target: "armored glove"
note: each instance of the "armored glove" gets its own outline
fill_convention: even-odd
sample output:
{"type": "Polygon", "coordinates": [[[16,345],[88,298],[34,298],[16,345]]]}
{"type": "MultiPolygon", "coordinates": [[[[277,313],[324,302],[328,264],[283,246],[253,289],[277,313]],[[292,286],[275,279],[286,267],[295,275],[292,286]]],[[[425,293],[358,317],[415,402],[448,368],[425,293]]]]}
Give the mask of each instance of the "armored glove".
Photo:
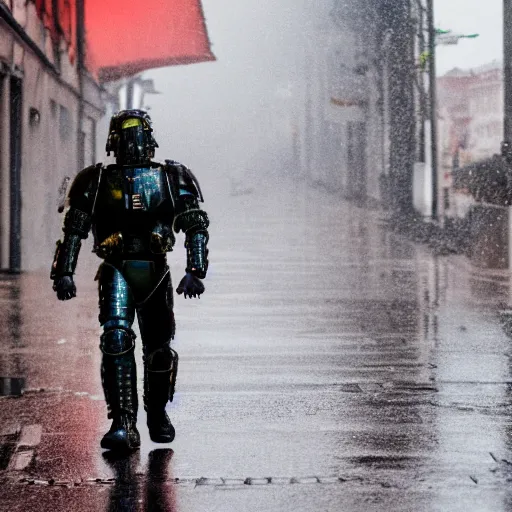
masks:
{"type": "Polygon", "coordinates": [[[57,294],[58,299],[63,301],[68,300],[76,296],[76,287],[74,283],[72,275],[66,275],[54,280],[53,289],[57,294]]]}
{"type": "Polygon", "coordinates": [[[180,296],[183,292],[185,298],[187,298],[187,294],[190,298],[195,297],[200,298],[200,295],[206,290],[202,282],[199,278],[188,272],[187,272],[180,282],[178,287],[176,291],[180,296]]]}
{"type": "Polygon", "coordinates": [[[91,226],[91,216],[85,212],[71,206],[65,216],[63,229],[64,233],[64,240],[57,242],[54,258],[51,269],[50,277],[53,281],[53,290],[57,292],[57,296],[59,300],[68,300],[76,296],[76,288],[72,277],[76,267],[78,256],[81,246],[81,240],[87,238],[88,232],[91,226]]]}

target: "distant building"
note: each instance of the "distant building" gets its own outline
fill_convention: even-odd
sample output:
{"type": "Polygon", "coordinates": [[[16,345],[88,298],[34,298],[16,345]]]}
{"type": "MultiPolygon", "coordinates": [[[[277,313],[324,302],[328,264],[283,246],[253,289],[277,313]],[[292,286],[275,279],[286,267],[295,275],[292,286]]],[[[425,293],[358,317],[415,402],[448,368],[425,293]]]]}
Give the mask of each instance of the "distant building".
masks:
{"type": "Polygon", "coordinates": [[[475,69],[475,79],[470,88],[470,112],[471,116],[470,129],[470,138],[469,145],[473,160],[479,160],[491,156],[495,153],[498,153],[503,136],[503,117],[504,105],[503,72],[501,64],[495,63],[491,65],[475,69]]]}
{"type": "Polygon", "coordinates": [[[77,14],[77,0],[0,1],[0,268],[13,271],[49,268],[54,249],[56,233],[59,237],[62,218],[57,212],[59,186],[66,175],[72,177],[83,167],[96,161],[95,148],[96,124],[101,117],[103,108],[100,87],[83,65],[82,19],[77,14]]]}
{"type": "Polygon", "coordinates": [[[316,13],[318,20],[314,29],[308,32],[309,46],[306,53],[304,94],[305,114],[301,131],[301,162],[311,180],[361,204],[378,204],[398,210],[411,211],[413,203],[413,165],[419,154],[417,108],[424,108],[420,101],[421,93],[415,89],[416,62],[414,52],[417,36],[410,30],[412,14],[425,12],[422,6],[410,5],[408,0],[355,0],[348,2],[340,0],[320,3],[316,13]]]}
{"type": "Polygon", "coordinates": [[[460,216],[465,214],[471,202],[466,198],[460,197],[461,192],[454,196],[451,176],[452,170],[489,158],[498,153],[503,135],[503,74],[501,62],[495,62],[470,70],[454,69],[437,79],[439,116],[440,180],[439,186],[442,190],[444,199],[442,206],[443,213],[450,216],[460,216]]]}
{"type": "Polygon", "coordinates": [[[379,117],[378,94],[376,81],[371,64],[372,56],[369,51],[373,41],[369,33],[361,30],[360,9],[365,2],[355,2],[352,8],[342,1],[324,3],[317,11],[318,20],[314,31],[309,35],[310,42],[306,57],[305,110],[304,128],[302,132],[302,162],[311,181],[345,197],[359,201],[379,201],[379,172],[382,161],[382,137],[379,117]]]}

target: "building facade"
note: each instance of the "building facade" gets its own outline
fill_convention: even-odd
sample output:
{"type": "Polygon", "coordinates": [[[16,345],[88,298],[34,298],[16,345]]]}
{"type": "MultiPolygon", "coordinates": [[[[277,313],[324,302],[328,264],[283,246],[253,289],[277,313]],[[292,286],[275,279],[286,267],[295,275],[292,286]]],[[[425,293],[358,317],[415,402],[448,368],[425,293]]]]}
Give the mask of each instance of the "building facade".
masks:
{"type": "Polygon", "coordinates": [[[95,162],[96,125],[102,115],[103,105],[100,86],[88,72],[84,64],[83,19],[80,15],[80,1],[70,0],[0,1],[0,255],[0,268],[15,271],[49,268],[54,249],[56,236],[60,236],[62,217],[58,214],[59,188],[65,176],[72,178],[83,167],[95,162]]]}
{"type": "Polygon", "coordinates": [[[302,161],[311,180],[361,204],[378,204],[398,210],[412,210],[413,166],[420,157],[419,120],[425,118],[425,89],[413,85],[418,82],[416,59],[417,34],[411,28],[418,23],[415,4],[405,0],[384,0],[378,3],[370,0],[331,0],[322,4],[317,13],[318,19],[316,27],[309,35],[310,42],[305,60],[305,111],[302,147],[304,157],[302,161]]]}
{"type": "Polygon", "coordinates": [[[504,90],[502,65],[496,62],[489,65],[477,68],[473,71],[475,78],[470,87],[469,108],[471,119],[469,127],[469,147],[472,159],[476,161],[489,157],[498,152],[503,135],[504,90]]]}
{"type": "Polygon", "coordinates": [[[468,191],[453,189],[452,171],[490,158],[499,152],[503,131],[503,72],[501,63],[494,62],[487,65],[468,70],[454,69],[437,79],[439,102],[440,185],[443,195],[442,214],[448,216],[463,217],[475,200],[470,197],[468,191]]]}
{"type": "Polygon", "coordinates": [[[304,92],[305,112],[302,144],[303,156],[302,163],[307,169],[307,175],[312,182],[336,192],[342,196],[361,202],[379,199],[379,173],[382,155],[382,139],[380,127],[379,108],[377,102],[377,81],[371,65],[372,58],[368,33],[361,29],[361,19],[355,2],[349,6],[344,2],[334,0],[324,3],[317,13],[317,21],[308,45],[305,60],[305,81],[304,92]]]}

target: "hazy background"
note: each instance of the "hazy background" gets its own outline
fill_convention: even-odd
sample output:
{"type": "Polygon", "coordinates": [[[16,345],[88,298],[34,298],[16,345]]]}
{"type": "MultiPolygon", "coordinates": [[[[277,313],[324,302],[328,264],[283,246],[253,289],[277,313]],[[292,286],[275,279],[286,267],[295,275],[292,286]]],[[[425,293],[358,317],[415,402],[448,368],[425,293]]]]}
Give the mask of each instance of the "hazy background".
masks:
{"type": "Polygon", "coordinates": [[[293,85],[303,74],[300,64],[310,25],[314,22],[315,6],[310,2],[299,0],[263,0],[259,1],[205,0],[203,4],[213,51],[218,60],[214,62],[154,70],[144,75],[154,79],[156,88],[163,93],[159,96],[147,96],[145,104],[149,106],[160,148],[156,153],[156,158],[173,158],[190,166],[210,189],[219,185],[223,188],[231,186],[230,181],[247,179],[253,182],[261,168],[278,167],[283,165],[284,154],[292,148],[282,148],[276,135],[280,109],[294,109],[293,101],[298,101],[293,91],[293,85]]]}
{"type": "MultiPolygon", "coordinates": [[[[154,79],[156,87],[163,94],[147,96],[145,104],[150,107],[160,148],[156,158],[173,158],[189,165],[210,188],[239,187],[239,181],[255,182],[262,168],[279,170],[286,162],[288,147],[282,147],[278,123],[279,111],[300,108],[301,97],[296,88],[306,70],[300,66],[314,26],[321,24],[318,4],[311,0],[203,0],[204,11],[216,62],[166,68],[150,71],[144,75],[154,79]]],[[[462,33],[480,33],[477,40],[463,40],[456,46],[439,46],[437,65],[439,75],[455,67],[467,68],[484,64],[502,57],[502,0],[436,0],[436,26],[462,33]]]]}

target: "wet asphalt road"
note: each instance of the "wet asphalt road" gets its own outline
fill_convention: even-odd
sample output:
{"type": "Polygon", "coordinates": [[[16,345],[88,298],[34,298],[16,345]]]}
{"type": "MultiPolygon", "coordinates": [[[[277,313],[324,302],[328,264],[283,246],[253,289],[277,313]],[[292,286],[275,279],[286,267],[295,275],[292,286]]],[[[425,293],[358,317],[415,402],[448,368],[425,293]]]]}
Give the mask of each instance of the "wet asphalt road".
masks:
{"type": "MultiPolygon", "coordinates": [[[[194,301],[175,298],[178,333],[173,347],[181,354],[177,395],[169,410],[178,434],[171,446],[157,445],[147,439],[144,410],[139,413],[142,449],[128,458],[113,458],[99,448],[99,440],[109,426],[100,385],[95,260],[88,240],[82,253],[77,276],[78,298],[63,304],[56,301],[46,272],[3,277],[0,281],[0,378],[5,396],[23,384],[24,395],[0,397],[0,510],[5,511],[262,511],[512,511],[512,342],[502,331],[497,314],[512,294],[510,275],[474,270],[464,257],[440,257],[387,231],[383,212],[364,210],[321,191],[304,191],[299,184],[285,189],[275,186],[245,194],[214,194],[206,205],[212,217],[210,270],[203,299],[194,301]]],[[[180,280],[186,258],[180,242],[169,258],[175,283],[180,280]]]]}

